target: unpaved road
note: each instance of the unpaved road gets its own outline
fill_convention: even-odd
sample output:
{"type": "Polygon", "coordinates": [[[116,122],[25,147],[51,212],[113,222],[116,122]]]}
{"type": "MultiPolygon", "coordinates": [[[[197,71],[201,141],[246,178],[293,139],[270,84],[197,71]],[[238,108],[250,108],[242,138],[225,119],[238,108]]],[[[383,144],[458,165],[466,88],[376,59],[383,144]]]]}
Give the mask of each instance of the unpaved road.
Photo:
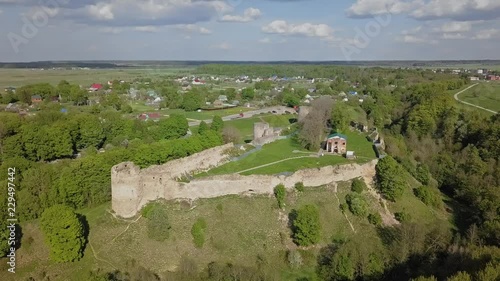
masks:
{"type": "Polygon", "coordinates": [[[454,95],[454,99],[459,102],[464,104],[478,108],[489,112],[494,114],[498,114],[498,112],[482,107],[477,105],[460,100],[458,97],[460,94],[478,85],[477,83],[476,83],[459,92],[454,95]]]}

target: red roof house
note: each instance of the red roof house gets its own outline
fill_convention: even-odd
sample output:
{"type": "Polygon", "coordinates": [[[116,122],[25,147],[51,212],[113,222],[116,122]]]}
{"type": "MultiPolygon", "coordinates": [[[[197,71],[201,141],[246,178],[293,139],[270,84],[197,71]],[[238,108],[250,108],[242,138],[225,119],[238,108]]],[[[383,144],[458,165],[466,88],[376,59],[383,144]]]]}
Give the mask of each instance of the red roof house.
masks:
{"type": "Polygon", "coordinates": [[[94,84],[93,83],[89,89],[89,90],[93,91],[97,91],[102,89],[103,87],[103,85],[101,84],[95,83],[94,84]]]}
{"type": "Polygon", "coordinates": [[[161,114],[159,113],[144,113],[140,115],[137,117],[141,120],[149,120],[149,119],[153,120],[157,120],[161,118],[161,114]]]}

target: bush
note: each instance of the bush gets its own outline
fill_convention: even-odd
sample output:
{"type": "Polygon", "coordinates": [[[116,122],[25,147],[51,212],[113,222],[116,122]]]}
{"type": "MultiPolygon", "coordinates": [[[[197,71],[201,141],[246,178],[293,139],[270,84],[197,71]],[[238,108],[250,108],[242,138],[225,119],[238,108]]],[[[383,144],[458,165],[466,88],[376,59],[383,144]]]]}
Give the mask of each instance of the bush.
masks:
{"type": "Polygon", "coordinates": [[[299,251],[291,250],[287,252],[287,259],[290,266],[290,267],[294,269],[299,268],[303,265],[303,260],[301,255],[299,251]]]}
{"type": "Polygon", "coordinates": [[[368,221],[372,224],[376,226],[378,226],[382,224],[382,218],[380,214],[378,213],[368,214],[368,221]]]}
{"type": "Polygon", "coordinates": [[[426,186],[421,186],[413,190],[416,197],[420,199],[423,203],[429,206],[440,208],[442,207],[442,201],[438,190],[434,188],[426,186]]]}
{"type": "Polygon", "coordinates": [[[204,233],[207,226],[206,221],[202,218],[198,218],[196,222],[192,225],[191,233],[193,237],[193,241],[196,247],[198,248],[202,248],[204,244],[205,240],[205,238],[204,233]]]}
{"type": "Polygon", "coordinates": [[[146,218],[149,219],[150,219],[151,211],[155,208],[161,207],[161,204],[157,202],[149,202],[151,203],[147,203],[141,210],[141,215],[146,218]]]}
{"type": "Polygon", "coordinates": [[[274,194],[278,202],[279,209],[284,207],[286,192],[285,186],[282,184],[278,184],[274,189],[274,194]]]}
{"type": "Polygon", "coordinates": [[[428,185],[430,181],[430,174],[429,169],[426,165],[422,164],[418,164],[415,173],[415,178],[419,181],[424,185],[428,185]]]}
{"type": "Polygon", "coordinates": [[[402,223],[407,222],[409,222],[411,219],[411,215],[405,212],[397,212],[399,213],[395,213],[395,216],[396,220],[397,220],[402,223]]]}
{"type": "Polygon", "coordinates": [[[348,207],[349,205],[349,209],[354,215],[363,217],[366,216],[367,212],[367,204],[365,198],[358,194],[349,194],[346,196],[346,200],[348,207]]]}
{"type": "Polygon", "coordinates": [[[162,205],[158,204],[150,209],[147,214],[148,219],[147,227],[148,237],[154,240],[161,242],[168,239],[171,227],[168,220],[168,216],[167,211],[162,205]]]}
{"type": "Polygon", "coordinates": [[[305,205],[298,210],[292,212],[292,228],[294,240],[295,243],[301,246],[307,246],[318,243],[320,240],[320,236],[321,228],[319,216],[319,211],[316,205],[305,205]]]}
{"type": "Polygon", "coordinates": [[[341,203],[339,207],[342,212],[345,213],[348,209],[349,208],[347,204],[348,203],[341,203]]]}
{"type": "Polygon", "coordinates": [[[361,179],[357,178],[352,181],[351,187],[351,191],[358,193],[361,193],[367,188],[365,182],[361,179]]]}
{"type": "Polygon", "coordinates": [[[297,182],[294,186],[297,191],[302,192],[303,192],[305,188],[303,182],[297,182]]]}

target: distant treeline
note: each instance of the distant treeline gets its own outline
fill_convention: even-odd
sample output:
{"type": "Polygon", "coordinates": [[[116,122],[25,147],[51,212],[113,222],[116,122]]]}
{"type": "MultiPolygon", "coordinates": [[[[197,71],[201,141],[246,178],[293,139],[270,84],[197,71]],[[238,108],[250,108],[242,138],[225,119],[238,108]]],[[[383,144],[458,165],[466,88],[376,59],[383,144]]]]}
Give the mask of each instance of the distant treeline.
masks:
{"type": "Polygon", "coordinates": [[[472,65],[476,66],[478,65],[489,66],[500,65],[500,60],[451,60],[429,61],[420,61],[416,60],[400,61],[392,60],[390,61],[49,61],[27,62],[0,62],[0,68],[49,68],[72,67],[105,68],[119,68],[142,67],[152,66],[175,67],[193,67],[204,66],[210,64],[233,65],[318,65],[341,66],[355,66],[378,67],[444,67],[458,65],[472,65]]]}

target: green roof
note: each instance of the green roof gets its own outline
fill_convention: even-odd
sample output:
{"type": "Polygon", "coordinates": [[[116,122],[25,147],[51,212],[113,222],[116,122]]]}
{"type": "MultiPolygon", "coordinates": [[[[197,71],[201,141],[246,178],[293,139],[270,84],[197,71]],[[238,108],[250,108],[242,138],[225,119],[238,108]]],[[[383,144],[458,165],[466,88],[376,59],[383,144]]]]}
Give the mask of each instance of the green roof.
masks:
{"type": "Polygon", "coordinates": [[[328,139],[338,137],[342,138],[346,140],[347,140],[347,136],[342,134],[336,133],[332,134],[331,134],[326,138],[328,139]]]}

